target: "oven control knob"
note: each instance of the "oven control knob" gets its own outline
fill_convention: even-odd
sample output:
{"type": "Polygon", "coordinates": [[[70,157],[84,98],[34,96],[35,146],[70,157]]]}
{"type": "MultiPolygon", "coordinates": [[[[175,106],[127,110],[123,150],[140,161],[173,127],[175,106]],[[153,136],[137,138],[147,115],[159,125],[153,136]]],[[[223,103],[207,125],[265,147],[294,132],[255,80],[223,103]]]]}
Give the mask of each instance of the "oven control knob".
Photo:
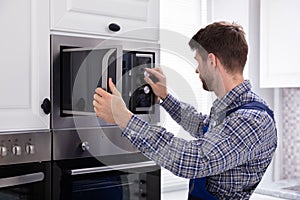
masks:
{"type": "Polygon", "coordinates": [[[34,154],[35,152],[35,146],[32,144],[27,144],[25,148],[26,153],[29,154],[34,154]]]}
{"type": "Polygon", "coordinates": [[[17,145],[14,145],[12,148],[12,152],[13,154],[18,156],[21,155],[22,149],[21,151],[21,146],[17,145]]]}
{"type": "Polygon", "coordinates": [[[3,146],[0,146],[0,155],[3,157],[7,155],[7,147],[3,146]]]}
{"type": "Polygon", "coordinates": [[[81,147],[82,151],[88,151],[90,147],[88,142],[86,141],[85,141],[81,143],[81,147]]]}

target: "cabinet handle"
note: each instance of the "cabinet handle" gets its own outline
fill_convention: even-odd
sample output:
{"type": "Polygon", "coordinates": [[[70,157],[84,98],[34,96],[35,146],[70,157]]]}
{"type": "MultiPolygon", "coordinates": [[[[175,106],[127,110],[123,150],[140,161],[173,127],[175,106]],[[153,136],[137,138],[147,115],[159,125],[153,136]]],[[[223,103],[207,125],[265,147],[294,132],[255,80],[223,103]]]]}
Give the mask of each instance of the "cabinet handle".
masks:
{"type": "Polygon", "coordinates": [[[46,97],[43,101],[42,105],[41,103],[41,108],[42,108],[45,114],[49,114],[51,111],[51,103],[49,99],[47,98],[46,97]]]}
{"type": "Polygon", "coordinates": [[[108,27],[110,31],[115,32],[121,31],[119,30],[121,29],[120,25],[119,25],[115,23],[110,23],[108,27]]]}

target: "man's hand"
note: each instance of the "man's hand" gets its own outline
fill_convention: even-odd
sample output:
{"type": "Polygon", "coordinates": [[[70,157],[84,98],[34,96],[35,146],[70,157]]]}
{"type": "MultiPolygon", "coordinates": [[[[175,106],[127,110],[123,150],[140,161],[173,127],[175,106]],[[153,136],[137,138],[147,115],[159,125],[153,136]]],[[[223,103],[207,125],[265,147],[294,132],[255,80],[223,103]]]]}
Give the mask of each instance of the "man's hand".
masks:
{"type": "Polygon", "coordinates": [[[119,125],[121,128],[125,128],[130,120],[133,114],[127,109],[125,104],[121,96],[121,95],[113,83],[111,77],[109,80],[109,85],[111,92],[112,90],[112,95],[101,88],[97,88],[95,91],[94,99],[93,103],[94,107],[94,110],[97,116],[101,118],[106,122],[119,125]]]}
{"type": "Polygon", "coordinates": [[[150,85],[155,95],[162,99],[163,100],[167,97],[168,93],[168,91],[166,85],[166,78],[161,68],[159,67],[155,68],[152,69],[150,68],[145,68],[146,71],[150,74],[156,77],[158,80],[157,82],[153,82],[149,76],[145,76],[144,80],[150,85]]]}

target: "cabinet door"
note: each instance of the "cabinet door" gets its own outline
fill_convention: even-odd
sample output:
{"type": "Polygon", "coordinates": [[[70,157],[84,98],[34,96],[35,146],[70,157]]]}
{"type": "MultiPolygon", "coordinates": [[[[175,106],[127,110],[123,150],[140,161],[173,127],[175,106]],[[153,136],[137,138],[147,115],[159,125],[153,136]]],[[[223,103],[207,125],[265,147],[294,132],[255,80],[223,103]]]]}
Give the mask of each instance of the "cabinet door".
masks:
{"type": "Polygon", "coordinates": [[[0,90],[1,94],[0,105],[0,132],[26,130],[49,129],[49,116],[44,114],[40,106],[44,98],[49,98],[50,88],[50,62],[49,22],[49,2],[46,0],[25,0],[21,1],[13,0],[1,0],[0,5],[0,24],[1,28],[0,47],[0,90]]]}
{"type": "Polygon", "coordinates": [[[300,29],[299,25],[300,11],[299,13],[300,4],[300,0],[262,0],[261,5],[260,42],[260,83],[261,87],[300,87],[300,70],[298,58],[299,56],[300,36],[300,29]]]}
{"type": "Polygon", "coordinates": [[[151,40],[158,40],[159,14],[159,0],[84,0],[86,1],[78,0],[51,0],[51,29],[53,30],[101,35],[113,36],[129,38],[133,38],[151,40]],[[111,23],[119,24],[120,30],[115,32],[108,28],[111,23]]]}

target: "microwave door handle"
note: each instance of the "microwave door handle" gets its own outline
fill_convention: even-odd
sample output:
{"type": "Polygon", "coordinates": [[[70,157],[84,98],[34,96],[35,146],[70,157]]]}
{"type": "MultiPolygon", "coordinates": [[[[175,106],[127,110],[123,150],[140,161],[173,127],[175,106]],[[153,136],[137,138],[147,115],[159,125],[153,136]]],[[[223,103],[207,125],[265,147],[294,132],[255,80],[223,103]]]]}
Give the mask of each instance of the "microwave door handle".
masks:
{"type": "Polygon", "coordinates": [[[104,56],[102,60],[102,75],[101,73],[102,79],[102,87],[105,87],[106,91],[108,91],[108,84],[107,86],[108,80],[108,70],[109,62],[108,64],[110,56],[114,53],[115,50],[116,52],[116,49],[110,49],[104,56]]]}
{"type": "Polygon", "coordinates": [[[24,184],[32,183],[36,182],[41,181],[44,179],[44,173],[42,172],[39,172],[35,173],[29,174],[17,176],[5,178],[0,178],[0,188],[10,187],[12,186],[16,186],[24,184]]]}
{"type": "Polygon", "coordinates": [[[78,169],[74,169],[67,171],[68,174],[73,175],[78,175],[95,173],[113,171],[122,170],[134,168],[140,168],[145,167],[156,166],[156,163],[153,161],[147,161],[145,162],[132,163],[126,164],[114,165],[98,167],[86,168],[78,169]]]}

